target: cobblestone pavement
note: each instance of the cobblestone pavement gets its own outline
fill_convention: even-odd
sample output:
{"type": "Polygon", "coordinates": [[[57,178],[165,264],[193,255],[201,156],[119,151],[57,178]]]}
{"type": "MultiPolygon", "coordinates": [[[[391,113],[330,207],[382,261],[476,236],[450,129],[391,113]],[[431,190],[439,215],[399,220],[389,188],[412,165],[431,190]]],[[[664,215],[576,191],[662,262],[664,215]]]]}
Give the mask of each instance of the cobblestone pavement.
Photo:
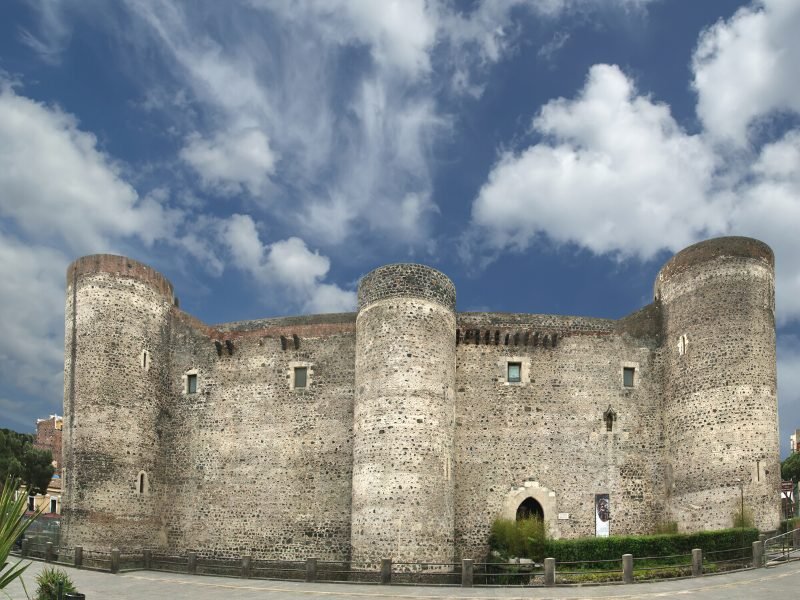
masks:
{"type": "MultiPolygon", "coordinates": [[[[509,600],[533,599],[546,600],[603,598],[609,600],[646,600],[660,598],[685,598],[701,600],[758,600],[762,598],[795,598],[800,587],[800,561],[775,567],[692,579],[625,585],[545,588],[471,588],[360,585],[350,584],[315,584],[281,581],[249,580],[140,571],[115,575],[63,567],[88,600],[178,599],[207,600],[237,600],[242,599],[291,600],[316,599],[325,600],[366,599],[423,599],[438,600],[462,598],[475,600],[504,599],[509,600]]],[[[34,561],[26,572],[25,581],[30,596],[35,592],[34,577],[46,565],[34,561]]],[[[26,595],[18,582],[7,591],[13,599],[25,599],[26,595]]]]}

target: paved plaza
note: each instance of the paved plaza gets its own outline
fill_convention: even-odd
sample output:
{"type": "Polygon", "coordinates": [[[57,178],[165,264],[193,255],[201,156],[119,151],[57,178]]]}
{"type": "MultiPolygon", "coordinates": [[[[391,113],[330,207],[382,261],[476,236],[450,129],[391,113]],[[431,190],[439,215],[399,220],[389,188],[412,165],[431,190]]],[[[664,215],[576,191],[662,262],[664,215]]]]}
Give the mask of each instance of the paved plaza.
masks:
{"type": "MultiPolygon", "coordinates": [[[[168,599],[219,600],[260,599],[285,600],[318,599],[322,600],[369,599],[426,599],[437,600],[463,598],[476,600],[503,599],[561,599],[602,598],[610,600],[628,600],[685,597],[701,600],[757,600],[761,598],[795,598],[800,590],[800,561],[775,567],[699,578],[627,585],[546,588],[474,588],[337,584],[313,584],[296,582],[252,580],[139,571],[116,575],[63,567],[88,600],[153,600],[168,599]]],[[[29,595],[34,593],[34,576],[46,565],[34,561],[26,573],[25,580],[29,595]]],[[[27,598],[21,586],[16,582],[8,592],[13,599],[27,598]]]]}

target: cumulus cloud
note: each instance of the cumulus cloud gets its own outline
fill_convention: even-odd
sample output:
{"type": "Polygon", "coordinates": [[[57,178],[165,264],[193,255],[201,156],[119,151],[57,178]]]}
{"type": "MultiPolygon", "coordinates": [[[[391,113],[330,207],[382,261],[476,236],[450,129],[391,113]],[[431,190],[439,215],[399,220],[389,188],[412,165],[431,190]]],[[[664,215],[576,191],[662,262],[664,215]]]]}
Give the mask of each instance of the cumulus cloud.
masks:
{"type": "Polygon", "coordinates": [[[518,152],[502,153],[473,204],[473,221],[483,229],[490,250],[524,249],[542,235],[557,243],[571,243],[597,253],[649,259],[662,249],[677,251],[697,240],[718,235],[748,235],[767,241],[777,253],[777,314],[781,323],[800,318],[800,268],[789,258],[800,254],[800,242],[795,225],[800,219],[800,131],[788,131],[783,138],[763,146],[750,162],[726,162],[716,156],[714,143],[705,133],[690,134],[680,128],[665,105],[637,92],[632,81],[616,66],[596,65],[591,69],[585,85],[575,99],[558,99],[545,104],[533,122],[533,130],[542,140],[518,152]]]}
{"type": "Polygon", "coordinates": [[[546,140],[517,153],[503,152],[473,204],[473,221],[485,228],[492,247],[524,249],[541,233],[555,241],[582,245],[597,253],[616,252],[648,258],[666,246],[677,250],[703,234],[719,232],[726,228],[725,207],[718,202],[707,200],[715,167],[715,157],[701,139],[682,130],[670,114],[669,108],[637,93],[632,81],[616,66],[598,65],[591,68],[585,86],[575,100],[557,99],[545,105],[533,122],[533,129],[546,140]]]}
{"type": "Polygon", "coordinates": [[[9,341],[0,351],[0,380],[41,397],[43,406],[56,404],[61,394],[63,370],[63,330],[64,274],[69,261],[77,255],[114,250],[122,240],[133,240],[148,245],[171,236],[181,213],[163,208],[159,194],[142,197],[124,178],[118,165],[99,148],[95,136],[81,129],[75,117],[56,107],[37,102],[17,93],[9,81],[0,81],[0,229],[0,306],[0,327],[9,341]]]}
{"type": "Polygon", "coordinates": [[[697,113],[707,131],[719,139],[743,146],[748,142],[748,129],[757,124],[759,120],[784,111],[800,113],[800,79],[797,75],[797,66],[800,62],[800,4],[794,0],[761,0],[739,10],[727,21],[721,20],[701,35],[693,59],[694,87],[698,94],[697,113]]]}
{"type": "Polygon", "coordinates": [[[218,188],[231,194],[241,193],[244,187],[254,196],[260,195],[267,185],[270,174],[274,171],[275,157],[265,134],[256,127],[239,131],[228,131],[220,132],[207,140],[196,134],[190,136],[180,154],[182,159],[192,166],[207,187],[218,188]]]}
{"type": "Polygon", "coordinates": [[[235,214],[221,223],[222,236],[229,250],[234,265],[253,276],[259,283],[278,292],[283,288],[289,288],[292,302],[304,310],[314,312],[333,312],[352,311],[355,306],[355,293],[323,281],[330,268],[330,260],[316,252],[311,252],[301,238],[292,237],[269,244],[262,243],[254,220],[248,215],[235,214]]]}
{"type": "Polygon", "coordinates": [[[140,197],[134,188],[124,180],[113,160],[98,148],[95,136],[79,128],[77,121],[72,115],[17,94],[9,83],[0,81],[0,190],[0,215],[15,222],[22,231],[34,238],[62,242],[75,252],[86,252],[108,249],[113,236],[135,236],[148,244],[171,233],[178,216],[150,197],[140,197]]]}

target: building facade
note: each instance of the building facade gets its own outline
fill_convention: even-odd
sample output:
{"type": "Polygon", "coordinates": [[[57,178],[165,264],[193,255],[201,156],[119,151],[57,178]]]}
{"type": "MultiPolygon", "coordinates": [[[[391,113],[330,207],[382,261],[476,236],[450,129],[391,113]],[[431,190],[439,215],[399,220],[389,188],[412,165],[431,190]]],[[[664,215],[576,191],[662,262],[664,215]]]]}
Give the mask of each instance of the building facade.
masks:
{"type": "Polygon", "coordinates": [[[64,424],[64,544],[92,549],[147,548],[224,557],[250,553],[259,558],[345,560],[371,565],[380,560],[441,562],[484,557],[492,520],[531,512],[541,514],[552,537],[595,536],[602,515],[612,534],[649,533],[660,523],[675,521],[682,532],[729,527],[740,502],[738,479],[743,482],[745,503],[761,530],[777,529],[780,520],[774,301],[774,256],[767,245],[749,238],[721,238],[695,244],[674,256],[657,274],[653,303],[620,320],[533,314],[456,312],[454,284],[442,273],[421,265],[397,264],[378,268],[360,280],[357,313],[266,319],[209,326],[180,310],[171,283],[151,268],[123,256],[97,255],[77,259],[67,271],[64,424]]]}

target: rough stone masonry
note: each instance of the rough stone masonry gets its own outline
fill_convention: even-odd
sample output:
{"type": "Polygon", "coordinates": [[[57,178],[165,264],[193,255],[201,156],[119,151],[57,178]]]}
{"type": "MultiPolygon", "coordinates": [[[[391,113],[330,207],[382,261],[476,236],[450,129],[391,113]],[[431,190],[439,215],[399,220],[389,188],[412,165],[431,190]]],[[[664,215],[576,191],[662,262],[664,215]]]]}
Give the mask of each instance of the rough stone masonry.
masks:
{"type": "Polygon", "coordinates": [[[552,537],[595,535],[595,496],[609,494],[612,534],[649,533],[661,522],[676,521],[681,532],[729,527],[739,507],[741,479],[746,506],[761,530],[774,530],[780,523],[774,301],[774,256],[768,246],[754,239],[730,237],[705,241],[679,252],[659,271],[652,304],[620,320],[532,314],[455,312],[455,285],[441,272],[421,265],[395,264],[376,269],[360,280],[358,313],[268,319],[209,326],[179,310],[171,283],[151,268],[123,256],[99,255],[78,258],[67,271],[65,358],[63,544],[95,550],[148,548],[171,553],[197,552],[199,556],[342,560],[367,565],[389,557],[399,562],[450,562],[485,556],[491,522],[499,516],[514,518],[521,504],[542,514],[552,537]]]}

